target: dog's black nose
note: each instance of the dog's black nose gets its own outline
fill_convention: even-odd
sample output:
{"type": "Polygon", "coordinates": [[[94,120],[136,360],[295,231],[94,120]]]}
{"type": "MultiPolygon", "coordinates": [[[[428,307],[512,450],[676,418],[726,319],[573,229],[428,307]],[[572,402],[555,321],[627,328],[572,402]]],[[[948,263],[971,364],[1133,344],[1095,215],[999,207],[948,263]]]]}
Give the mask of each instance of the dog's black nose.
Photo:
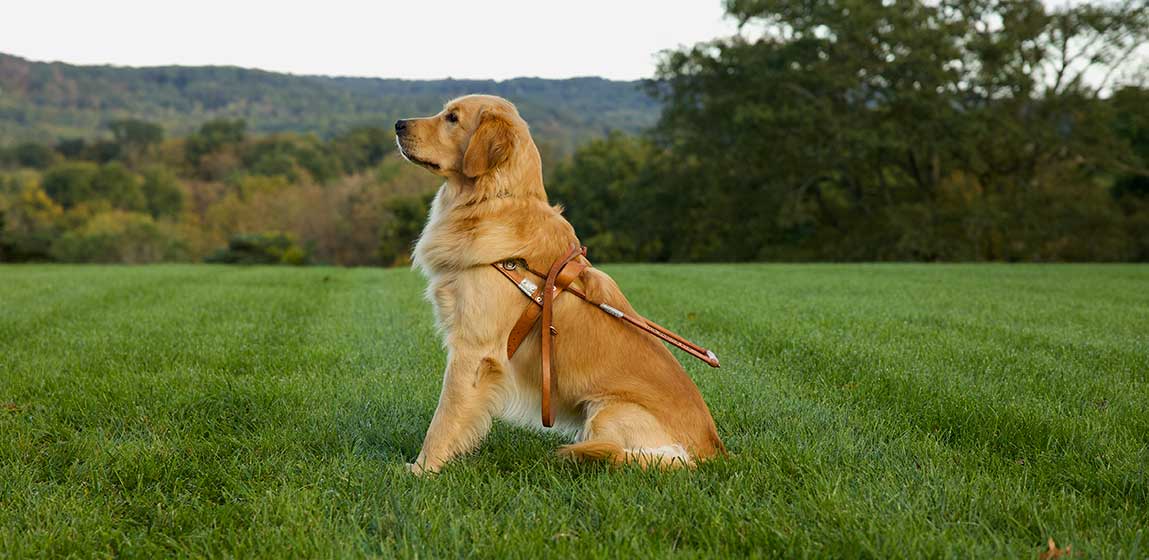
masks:
{"type": "Polygon", "coordinates": [[[395,131],[398,133],[406,130],[408,122],[402,119],[395,122],[395,131]]]}

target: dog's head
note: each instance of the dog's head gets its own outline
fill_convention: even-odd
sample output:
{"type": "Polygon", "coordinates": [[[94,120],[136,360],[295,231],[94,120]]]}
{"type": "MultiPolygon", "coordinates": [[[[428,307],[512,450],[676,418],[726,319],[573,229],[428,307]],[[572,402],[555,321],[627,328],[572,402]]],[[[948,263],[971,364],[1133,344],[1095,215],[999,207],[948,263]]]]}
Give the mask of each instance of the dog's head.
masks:
{"type": "Polygon", "coordinates": [[[405,119],[395,122],[396,139],[402,155],[411,162],[421,165],[436,174],[449,178],[477,179],[497,171],[530,163],[521,161],[532,152],[537,161],[538,152],[530,138],[528,128],[512,103],[499,97],[484,95],[469,95],[452,100],[438,113],[429,117],[405,119]]]}

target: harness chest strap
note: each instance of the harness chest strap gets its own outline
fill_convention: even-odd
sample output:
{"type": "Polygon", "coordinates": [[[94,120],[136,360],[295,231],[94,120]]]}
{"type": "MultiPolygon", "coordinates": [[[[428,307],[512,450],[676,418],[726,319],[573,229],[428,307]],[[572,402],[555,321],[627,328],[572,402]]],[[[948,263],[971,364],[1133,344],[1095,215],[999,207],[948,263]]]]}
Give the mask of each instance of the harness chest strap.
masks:
{"type": "MultiPolygon", "coordinates": [[[[492,265],[515,284],[534,304],[527,307],[516,322],[508,338],[507,351],[507,359],[512,358],[520,345],[537,322],[541,314],[544,300],[541,288],[526,276],[520,272],[520,265],[514,261],[506,261],[492,265]]],[[[588,267],[589,263],[577,260],[571,260],[559,273],[555,283],[556,297],[569,288],[571,283],[588,267]]],[[[538,274],[545,280],[545,276],[538,274]]]]}
{"type": "MultiPolygon", "coordinates": [[[[576,245],[565,255],[554,263],[546,275],[541,294],[538,286],[519,271],[519,265],[514,259],[491,265],[516,285],[534,303],[526,308],[514,326],[508,339],[507,354],[509,360],[538,320],[541,311],[543,324],[541,331],[541,381],[542,419],[543,425],[549,427],[553,425],[554,415],[551,405],[551,372],[553,360],[553,338],[557,333],[553,326],[553,300],[565,290],[593,305],[610,315],[633,325],[688,353],[713,367],[719,367],[719,362],[715,354],[640,316],[631,316],[608,304],[591,300],[580,290],[570,284],[590,265],[585,259],[575,260],[580,256],[585,256],[586,249],[576,245]]],[[[543,277],[540,273],[532,271],[524,264],[522,268],[538,276],[543,277]]]]}
{"type": "Polygon", "coordinates": [[[543,290],[543,296],[541,326],[541,397],[542,417],[544,426],[549,427],[554,424],[554,410],[551,405],[551,370],[554,359],[554,337],[557,333],[553,326],[554,299],[558,292],[556,284],[559,276],[571,263],[574,259],[584,253],[585,249],[576,245],[562,258],[553,263],[547,275],[543,290]]]}

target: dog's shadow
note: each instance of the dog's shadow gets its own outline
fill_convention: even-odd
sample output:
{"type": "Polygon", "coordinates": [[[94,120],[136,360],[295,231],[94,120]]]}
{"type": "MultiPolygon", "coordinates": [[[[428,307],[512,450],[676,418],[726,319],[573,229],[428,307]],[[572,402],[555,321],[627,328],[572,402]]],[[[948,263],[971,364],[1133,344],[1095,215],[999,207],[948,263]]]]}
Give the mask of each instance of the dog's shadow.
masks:
{"type": "MultiPolygon", "coordinates": [[[[713,459],[693,468],[679,469],[642,469],[636,465],[614,466],[604,462],[579,463],[559,456],[555,451],[571,441],[562,435],[521,427],[495,419],[486,438],[476,449],[455,458],[444,468],[444,473],[463,470],[493,476],[515,476],[533,479],[540,483],[553,479],[576,480],[622,471],[633,472],[638,477],[656,479],[664,477],[672,471],[689,472],[704,471],[722,478],[730,474],[732,455],[713,459]]],[[[400,467],[414,460],[418,455],[432,412],[417,403],[410,403],[400,406],[390,403],[387,411],[363,407],[342,417],[340,430],[345,438],[352,441],[353,454],[400,467]]]]}
{"type": "MultiPolygon", "coordinates": [[[[340,415],[338,431],[350,444],[355,455],[386,463],[401,465],[413,461],[418,455],[431,415],[426,406],[414,402],[399,404],[390,401],[385,409],[366,403],[340,415]]],[[[525,472],[535,470],[544,465],[567,476],[577,476],[605,471],[608,467],[604,464],[582,464],[559,457],[555,452],[570,441],[558,433],[548,433],[512,425],[495,419],[487,436],[477,449],[453,459],[448,466],[463,465],[503,473],[525,472]]]]}
{"type": "Polygon", "coordinates": [[[378,402],[364,401],[340,413],[337,422],[339,435],[350,445],[354,455],[384,462],[393,462],[401,465],[414,459],[419,451],[425,431],[430,421],[426,405],[414,402],[378,402]]]}

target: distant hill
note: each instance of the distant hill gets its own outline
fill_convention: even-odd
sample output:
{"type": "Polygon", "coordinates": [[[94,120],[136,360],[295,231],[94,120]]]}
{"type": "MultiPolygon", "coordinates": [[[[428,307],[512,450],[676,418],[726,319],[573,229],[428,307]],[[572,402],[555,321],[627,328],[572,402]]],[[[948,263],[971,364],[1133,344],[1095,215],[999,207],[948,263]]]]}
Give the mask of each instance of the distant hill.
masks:
{"type": "Polygon", "coordinates": [[[638,82],[612,81],[594,77],[559,80],[523,78],[502,81],[449,79],[421,81],[391,79],[302,76],[231,67],[155,67],[137,68],[36,62],[0,53],[0,145],[25,140],[50,141],[63,138],[106,135],[106,122],[127,116],[161,123],[169,135],[182,135],[215,117],[240,117],[248,121],[249,129],[259,132],[296,131],[328,136],[362,124],[386,125],[401,117],[436,112],[447,99],[466,93],[491,93],[512,99],[531,125],[537,140],[565,153],[583,141],[615,129],[633,131],[650,126],[656,120],[660,106],[643,92],[638,82]]]}

